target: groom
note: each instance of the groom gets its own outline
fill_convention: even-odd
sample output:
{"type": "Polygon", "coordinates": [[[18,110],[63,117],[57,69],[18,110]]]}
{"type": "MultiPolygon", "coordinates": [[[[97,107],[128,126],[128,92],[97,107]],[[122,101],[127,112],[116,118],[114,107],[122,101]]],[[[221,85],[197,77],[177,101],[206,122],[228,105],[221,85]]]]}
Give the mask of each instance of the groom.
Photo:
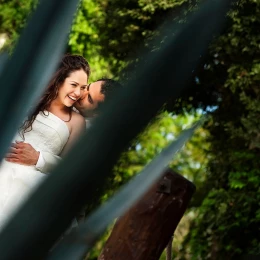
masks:
{"type": "MultiPolygon", "coordinates": [[[[13,143],[10,150],[5,159],[9,162],[11,162],[26,165],[35,165],[38,170],[44,173],[48,173],[61,159],[60,157],[48,152],[42,151],[36,151],[29,143],[19,142],[17,143],[13,143]]],[[[95,116],[99,105],[104,102],[105,99],[108,100],[115,89],[119,89],[121,86],[119,83],[111,79],[103,78],[92,83],[88,85],[86,90],[82,99],[78,101],[75,105],[76,108],[82,116],[89,118],[95,116]]],[[[88,121],[86,125],[89,125],[88,121]]]]}

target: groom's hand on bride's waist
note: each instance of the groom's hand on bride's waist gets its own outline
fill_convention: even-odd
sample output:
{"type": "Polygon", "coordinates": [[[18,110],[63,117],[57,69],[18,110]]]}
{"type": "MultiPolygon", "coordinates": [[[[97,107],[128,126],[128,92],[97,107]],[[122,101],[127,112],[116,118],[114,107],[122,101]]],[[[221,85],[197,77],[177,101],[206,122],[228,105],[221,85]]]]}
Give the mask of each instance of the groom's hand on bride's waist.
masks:
{"type": "Polygon", "coordinates": [[[16,141],[16,143],[12,143],[12,144],[8,153],[5,158],[6,161],[20,164],[25,165],[36,165],[39,157],[40,152],[36,151],[29,143],[20,142],[16,141]]]}

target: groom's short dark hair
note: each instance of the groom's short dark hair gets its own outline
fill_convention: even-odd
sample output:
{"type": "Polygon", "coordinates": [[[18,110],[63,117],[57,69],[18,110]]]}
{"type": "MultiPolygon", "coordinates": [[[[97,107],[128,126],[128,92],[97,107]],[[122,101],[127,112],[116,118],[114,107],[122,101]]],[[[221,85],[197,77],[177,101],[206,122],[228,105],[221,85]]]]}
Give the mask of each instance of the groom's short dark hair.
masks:
{"type": "Polygon", "coordinates": [[[122,86],[119,82],[112,79],[106,78],[102,78],[97,80],[98,81],[102,81],[100,93],[104,94],[106,100],[110,98],[114,92],[115,91],[118,89],[122,88],[122,86]]]}

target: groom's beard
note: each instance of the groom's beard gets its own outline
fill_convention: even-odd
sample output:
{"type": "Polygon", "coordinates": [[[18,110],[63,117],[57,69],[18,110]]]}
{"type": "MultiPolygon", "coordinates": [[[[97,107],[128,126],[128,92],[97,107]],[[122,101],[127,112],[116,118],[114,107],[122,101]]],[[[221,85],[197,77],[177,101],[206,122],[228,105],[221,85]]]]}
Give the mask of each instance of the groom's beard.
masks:
{"type": "Polygon", "coordinates": [[[82,110],[84,111],[79,111],[81,115],[83,115],[85,118],[90,119],[95,118],[97,116],[97,112],[94,110],[82,110]]]}
{"type": "Polygon", "coordinates": [[[74,111],[80,114],[84,117],[86,118],[90,118],[93,117],[93,111],[89,110],[90,111],[79,108],[76,108],[74,105],[73,107],[73,111],[74,111]]]}

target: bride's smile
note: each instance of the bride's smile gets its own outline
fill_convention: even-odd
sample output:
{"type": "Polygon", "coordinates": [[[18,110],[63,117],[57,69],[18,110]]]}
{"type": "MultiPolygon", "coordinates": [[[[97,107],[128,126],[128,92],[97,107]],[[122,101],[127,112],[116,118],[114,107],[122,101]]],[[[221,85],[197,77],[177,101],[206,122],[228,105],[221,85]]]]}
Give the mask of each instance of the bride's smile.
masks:
{"type": "Polygon", "coordinates": [[[70,73],[70,74],[65,80],[61,86],[60,86],[57,98],[53,101],[57,104],[63,105],[67,107],[69,107],[73,106],[76,101],[80,99],[83,95],[87,85],[88,77],[84,70],[81,69],[70,73]]]}

